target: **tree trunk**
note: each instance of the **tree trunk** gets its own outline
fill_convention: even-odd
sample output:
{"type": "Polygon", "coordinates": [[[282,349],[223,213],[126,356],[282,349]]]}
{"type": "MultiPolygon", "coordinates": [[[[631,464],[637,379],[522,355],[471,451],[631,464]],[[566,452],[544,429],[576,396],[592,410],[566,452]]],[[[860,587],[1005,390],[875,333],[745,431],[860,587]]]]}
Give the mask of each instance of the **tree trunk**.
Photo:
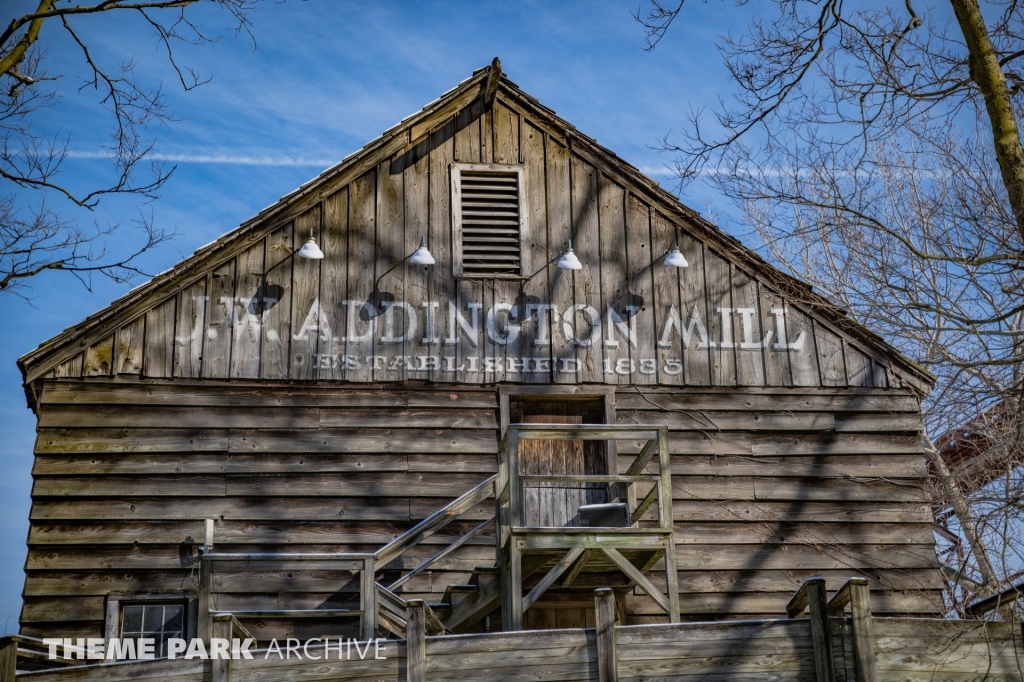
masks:
{"type": "Polygon", "coordinates": [[[993,136],[994,147],[1002,178],[1020,234],[1024,239],[1024,151],[1022,147],[1017,123],[1007,83],[977,0],[950,0],[967,45],[970,75],[984,98],[993,136]]]}
{"type": "Polygon", "coordinates": [[[988,556],[987,548],[979,534],[970,509],[956,479],[929,438],[923,437],[924,446],[929,459],[934,466],[946,497],[951,504],[976,560],[983,583],[983,597],[998,590],[999,582],[988,556]]]}

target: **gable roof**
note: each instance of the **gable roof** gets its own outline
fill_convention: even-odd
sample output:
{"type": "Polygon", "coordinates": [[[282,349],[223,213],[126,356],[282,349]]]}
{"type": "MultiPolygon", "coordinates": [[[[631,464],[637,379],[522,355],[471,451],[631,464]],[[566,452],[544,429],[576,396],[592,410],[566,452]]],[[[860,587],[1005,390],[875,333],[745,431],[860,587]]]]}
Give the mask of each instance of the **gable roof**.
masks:
{"type": "Polygon", "coordinates": [[[627,162],[582,133],[505,77],[496,58],[492,66],[479,69],[456,87],[386,131],[382,135],[213,242],[196,250],[194,254],[47,341],[18,360],[31,408],[36,406],[32,383],[91,346],[165,296],[188,285],[188,281],[213,265],[239,252],[245,245],[274,231],[316,205],[324,197],[362,175],[384,159],[413,150],[431,134],[479,98],[497,99],[531,117],[553,138],[588,159],[628,189],[645,195],[665,217],[683,224],[697,238],[740,267],[770,284],[778,293],[801,304],[809,314],[854,339],[872,353],[887,357],[899,379],[920,393],[928,393],[936,378],[862,325],[849,318],[844,311],[816,293],[808,285],[766,263],[760,256],[709,222],[627,162]]]}

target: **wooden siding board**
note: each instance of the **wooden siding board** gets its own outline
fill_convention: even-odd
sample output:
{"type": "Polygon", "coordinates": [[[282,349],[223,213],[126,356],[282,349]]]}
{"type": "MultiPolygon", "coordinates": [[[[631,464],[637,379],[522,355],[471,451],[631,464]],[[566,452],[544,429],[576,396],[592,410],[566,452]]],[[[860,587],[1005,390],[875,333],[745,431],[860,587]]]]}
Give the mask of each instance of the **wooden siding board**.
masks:
{"type": "Polygon", "coordinates": [[[373,356],[374,340],[379,331],[380,313],[379,302],[374,300],[375,257],[374,250],[377,198],[377,169],[375,168],[350,184],[347,270],[348,268],[347,299],[343,308],[346,319],[345,354],[341,360],[345,381],[372,381],[372,366],[366,359],[373,356]]]}
{"type": "Polygon", "coordinates": [[[525,175],[527,206],[520,208],[528,215],[529,233],[527,241],[529,272],[524,273],[522,304],[526,309],[521,314],[526,324],[521,336],[521,356],[530,362],[529,372],[524,374],[523,380],[529,383],[548,383],[551,379],[552,328],[550,310],[546,306],[551,305],[548,295],[550,270],[547,216],[546,195],[546,165],[545,140],[542,131],[526,120],[521,118],[519,151],[525,166],[525,175]]]}
{"type": "Polygon", "coordinates": [[[232,259],[212,270],[209,282],[209,300],[207,304],[207,313],[208,325],[205,333],[202,369],[203,378],[226,379],[229,375],[233,334],[233,318],[235,307],[234,289],[235,283],[235,260],[232,259]]]}
{"type": "Polygon", "coordinates": [[[626,238],[625,191],[602,173],[597,172],[597,188],[599,256],[595,263],[599,263],[600,277],[600,304],[596,307],[602,319],[600,339],[594,339],[594,345],[600,344],[603,363],[600,369],[604,383],[632,384],[632,354],[635,350],[630,343],[630,331],[635,330],[636,321],[634,308],[638,308],[633,292],[629,290],[628,249],[626,238]],[[617,322],[628,330],[624,335],[617,322]]]}
{"type": "MultiPolygon", "coordinates": [[[[292,260],[292,275],[289,335],[289,361],[286,367],[290,379],[311,381],[317,379],[320,363],[319,347],[322,339],[326,344],[333,340],[334,325],[333,316],[324,309],[320,296],[320,279],[323,260],[301,258],[296,255],[292,260]]],[[[323,251],[327,248],[321,229],[321,205],[317,205],[297,218],[294,224],[293,254],[312,236],[323,251]]],[[[326,364],[333,364],[332,355],[328,352],[326,364]]]]}
{"type": "Polygon", "coordinates": [[[423,311],[407,310],[407,256],[413,252],[407,247],[404,175],[396,159],[389,159],[378,166],[376,245],[376,275],[372,297],[379,302],[380,319],[374,341],[372,371],[373,381],[402,381],[407,377],[404,356],[412,353],[416,339],[410,337],[410,322],[423,311]]]}
{"type": "Polygon", "coordinates": [[[114,362],[114,349],[115,335],[111,334],[87,349],[85,356],[84,369],[82,373],[84,377],[108,377],[113,374],[114,362]]]}
{"type": "Polygon", "coordinates": [[[459,379],[457,370],[446,369],[441,359],[444,355],[443,339],[446,333],[445,324],[448,314],[446,307],[450,301],[473,293],[473,288],[457,288],[452,278],[453,260],[451,213],[451,165],[454,153],[457,121],[453,118],[430,135],[431,150],[428,159],[429,184],[428,209],[426,228],[426,241],[436,263],[422,274],[426,277],[427,293],[421,311],[421,332],[414,355],[434,358],[427,367],[411,374],[410,378],[438,381],[455,381],[459,379]],[[433,331],[429,330],[429,319],[433,319],[433,331]]]}
{"type": "Polygon", "coordinates": [[[564,321],[563,316],[574,304],[574,272],[558,268],[556,264],[574,233],[573,228],[571,173],[571,153],[569,149],[546,136],[545,141],[546,192],[549,254],[549,274],[547,301],[552,307],[549,311],[551,326],[552,381],[556,383],[577,383],[577,349],[565,332],[565,325],[572,321],[564,321]]]}
{"type": "Polygon", "coordinates": [[[175,325],[175,308],[177,300],[176,296],[170,298],[147,312],[146,317],[146,334],[143,373],[145,377],[168,378],[173,375],[173,355],[174,351],[173,340],[175,325]]]}
{"type": "Polygon", "coordinates": [[[708,307],[707,330],[710,338],[712,362],[712,381],[713,385],[732,386],[737,384],[736,352],[737,340],[737,331],[734,312],[733,293],[731,283],[731,263],[705,248],[705,270],[708,307]]]}
{"type": "Polygon", "coordinates": [[[737,362],[737,384],[744,386],[766,386],[766,374],[764,354],[772,352],[771,343],[767,349],[762,348],[765,335],[761,322],[761,312],[756,281],[742,269],[732,266],[732,284],[734,311],[733,315],[737,362]]]}
{"type": "Polygon", "coordinates": [[[140,316],[139,318],[119,329],[117,333],[117,349],[114,367],[114,373],[120,375],[139,375],[142,371],[145,331],[145,316],[140,316]]]}
{"type": "Polygon", "coordinates": [[[265,243],[261,240],[239,255],[236,268],[235,287],[236,295],[233,308],[233,328],[230,377],[235,378],[258,378],[260,369],[260,349],[263,332],[263,304],[261,294],[261,282],[264,272],[265,243]]]}
{"type": "Polygon", "coordinates": [[[600,257],[598,171],[573,153],[570,166],[572,225],[572,241],[575,252],[583,268],[571,272],[573,287],[573,314],[563,314],[563,321],[573,333],[578,368],[577,381],[584,383],[604,382],[603,361],[601,291],[601,262],[600,257]]]}
{"type": "Polygon", "coordinates": [[[326,330],[321,324],[317,352],[320,360],[315,375],[318,380],[341,380],[345,375],[343,356],[346,352],[347,321],[348,279],[349,205],[350,187],[346,187],[325,198],[322,205],[323,214],[321,247],[325,255],[320,264],[320,282],[319,291],[320,309],[331,328],[326,330]]]}
{"type": "Polygon", "coordinates": [[[265,379],[278,380],[289,378],[290,344],[292,337],[292,308],[295,285],[293,269],[296,260],[304,260],[296,255],[297,246],[294,231],[294,223],[289,223],[267,237],[265,271],[260,287],[261,310],[263,318],[262,332],[261,369],[260,376],[265,379]]]}

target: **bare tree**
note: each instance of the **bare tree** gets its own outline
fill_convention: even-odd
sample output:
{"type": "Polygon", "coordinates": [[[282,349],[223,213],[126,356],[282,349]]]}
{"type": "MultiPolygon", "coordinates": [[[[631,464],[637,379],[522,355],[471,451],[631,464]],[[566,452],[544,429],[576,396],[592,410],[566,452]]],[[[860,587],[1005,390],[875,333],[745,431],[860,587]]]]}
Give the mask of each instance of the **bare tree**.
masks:
{"type": "Polygon", "coordinates": [[[70,271],[89,288],[92,275],[97,273],[122,283],[141,273],[138,257],[171,238],[171,232],[155,226],[144,210],[139,210],[134,245],[123,245],[126,226],[96,218],[90,221],[79,220],[80,211],[92,212],[110,195],[135,195],[142,204],[154,199],[175,170],[151,159],[154,141],[148,136],[154,128],[175,120],[159,82],[150,85],[139,76],[132,58],[110,66],[97,57],[76,22],[89,15],[127,14],[138,19],[139,28],[154,32],[182,88],[188,91],[206,82],[195,70],[179,63],[173,48],[182,45],[203,45],[217,40],[186,14],[190,6],[202,2],[219,7],[230,16],[233,31],[251,35],[248,14],[259,0],[105,0],[82,4],[69,0],[40,0],[35,11],[13,19],[0,36],[0,178],[10,189],[0,194],[0,294],[24,292],[31,278],[47,270],[70,271]],[[75,188],[62,184],[59,177],[69,153],[70,134],[38,132],[33,122],[42,109],[57,106],[62,87],[73,86],[65,75],[48,73],[47,45],[63,40],[80,54],[85,75],[78,76],[77,90],[95,92],[111,119],[111,131],[103,147],[112,171],[110,179],[91,187],[75,188]]]}
{"type": "MultiPolygon", "coordinates": [[[[736,203],[776,263],[807,281],[934,373],[939,383],[924,404],[928,433],[945,438],[926,442],[935,481],[935,510],[950,547],[950,609],[961,612],[965,603],[1019,577],[1024,561],[1020,523],[1021,479],[1018,466],[1024,457],[1024,153],[1019,132],[1024,80],[1016,68],[1024,54],[1024,19],[1017,1],[992,3],[992,20],[987,22],[976,0],[951,0],[955,23],[915,8],[911,0],[869,9],[841,1],[773,0],[775,15],[761,19],[750,14],[745,36],[721,39],[720,50],[736,88],[736,98],[708,116],[695,110],[682,141],[663,140],[663,148],[676,154],[675,169],[682,185],[700,176],[736,203]],[[954,451],[971,457],[943,457],[954,451]]],[[[654,49],[683,10],[683,1],[669,5],[654,0],[647,14],[635,16],[647,30],[648,49],[654,49]]]]}

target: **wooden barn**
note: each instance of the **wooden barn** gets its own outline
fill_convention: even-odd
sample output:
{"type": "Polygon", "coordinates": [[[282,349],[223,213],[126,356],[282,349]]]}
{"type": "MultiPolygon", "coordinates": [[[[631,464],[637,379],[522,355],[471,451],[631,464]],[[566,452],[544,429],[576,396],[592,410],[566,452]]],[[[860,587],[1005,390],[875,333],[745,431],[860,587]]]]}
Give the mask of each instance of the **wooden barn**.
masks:
{"type": "MultiPolygon", "coordinates": [[[[414,627],[427,633],[428,650],[450,635],[541,637],[525,631],[585,631],[601,621],[604,602],[627,640],[632,626],[693,627],[690,634],[755,619],[784,619],[795,591],[834,598],[840,610],[854,592],[875,616],[939,618],[944,610],[921,443],[920,401],[933,377],[802,283],[780,272],[508,80],[497,61],[217,241],[20,358],[27,398],[38,419],[20,642],[49,637],[207,636],[226,622],[260,640],[340,634],[402,638],[414,627]]],[[[195,662],[169,661],[184,679],[207,679],[195,662]]],[[[822,680],[823,669],[800,659],[804,678],[822,680]]],[[[408,674],[416,674],[410,637],[408,674]]]]}

